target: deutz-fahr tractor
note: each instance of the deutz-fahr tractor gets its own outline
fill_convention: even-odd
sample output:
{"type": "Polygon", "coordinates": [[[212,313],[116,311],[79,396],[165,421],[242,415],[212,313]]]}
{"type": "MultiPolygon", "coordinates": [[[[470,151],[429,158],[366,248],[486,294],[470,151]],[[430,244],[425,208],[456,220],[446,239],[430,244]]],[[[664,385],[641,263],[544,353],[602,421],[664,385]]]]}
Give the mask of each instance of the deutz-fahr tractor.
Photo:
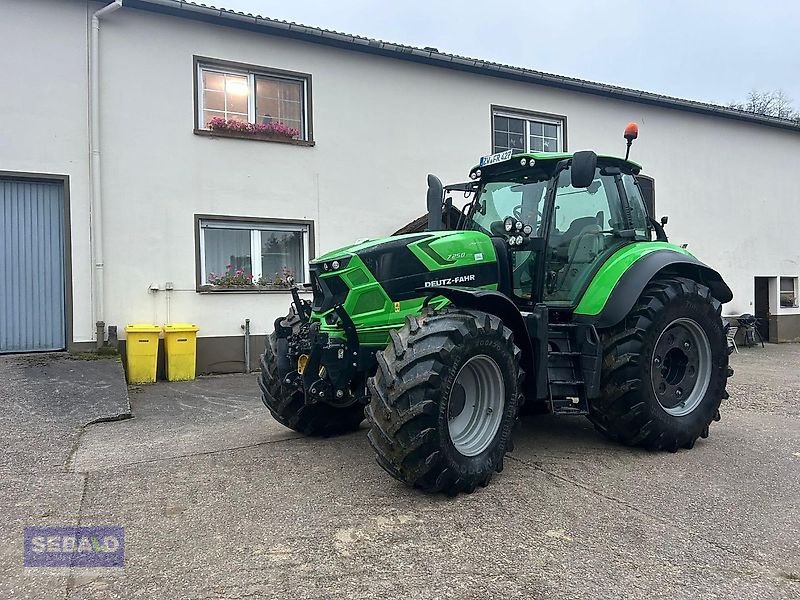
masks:
{"type": "MultiPolygon", "coordinates": [[[[674,452],[708,436],[710,423],[719,419],[730,370],[722,305],[733,297],[722,277],[683,247],[669,243],[663,226],[649,212],[636,179],[641,167],[629,160],[584,151],[571,153],[515,153],[508,151],[482,158],[470,172],[469,181],[444,188],[438,178],[428,175],[428,230],[372,240],[328,252],[309,263],[313,302],[302,298],[295,287],[289,314],[276,320],[261,361],[260,385],[264,403],[279,423],[310,436],[328,436],[358,429],[365,416],[370,426],[368,437],[380,466],[394,478],[421,489],[453,495],[487,485],[513,447],[511,436],[521,410],[586,416],[600,432],[621,444],[674,452]],[[451,205],[453,193],[469,200],[460,212],[451,205]],[[452,228],[443,227],[443,210],[447,212],[452,228]]],[[[628,146],[637,133],[633,123],[626,131],[628,146]]]]}

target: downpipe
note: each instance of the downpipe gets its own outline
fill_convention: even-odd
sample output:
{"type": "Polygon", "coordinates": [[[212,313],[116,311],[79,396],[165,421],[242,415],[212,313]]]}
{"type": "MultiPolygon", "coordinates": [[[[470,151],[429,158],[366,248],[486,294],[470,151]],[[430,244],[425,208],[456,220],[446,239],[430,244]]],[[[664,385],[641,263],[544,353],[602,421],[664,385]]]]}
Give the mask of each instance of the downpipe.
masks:
{"type": "Polygon", "coordinates": [[[93,13],[91,20],[89,59],[90,68],[89,95],[90,162],[91,210],[90,216],[92,232],[92,256],[94,268],[94,314],[96,325],[96,344],[98,349],[103,346],[105,334],[104,285],[103,219],[102,214],[103,205],[102,200],[100,162],[100,126],[99,97],[100,93],[99,78],[99,42],[100,18],[110,14],[123,6],[123,0],[117,0],[93,13]]]}

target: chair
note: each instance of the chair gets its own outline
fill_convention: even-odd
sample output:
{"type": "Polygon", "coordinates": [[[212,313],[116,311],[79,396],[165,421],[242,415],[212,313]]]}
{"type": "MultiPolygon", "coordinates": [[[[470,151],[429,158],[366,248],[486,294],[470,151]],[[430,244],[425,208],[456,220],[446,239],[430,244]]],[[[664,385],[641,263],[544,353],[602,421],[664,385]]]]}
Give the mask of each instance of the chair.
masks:
{"type": "Polygon", "coordinates": [[[739,327],[737,326],[730,326],[727,333],[727,337],[728,349],[732,346],[735,351],[739,354],[738,348],[735,342],[735,337],[738,331],[739,327]]]}

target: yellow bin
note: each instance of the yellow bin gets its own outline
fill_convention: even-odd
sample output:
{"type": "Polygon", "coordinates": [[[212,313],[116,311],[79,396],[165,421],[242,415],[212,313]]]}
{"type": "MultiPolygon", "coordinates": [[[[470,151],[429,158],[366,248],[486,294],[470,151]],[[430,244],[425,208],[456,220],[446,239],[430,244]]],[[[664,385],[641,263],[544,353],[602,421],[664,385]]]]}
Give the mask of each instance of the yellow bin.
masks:
{"type": "Polygon", "coordinates": [[[166,373],[169,381],[185,381],[195,379],[196,371],[196,334],[199,329],[196,325],[187,323],[176,323],[164,325],[166,358],[166,373]]]}
{"type": "Polygon", "coordinates": [[[130,324],[125,329],[127,334],[126,347],[126,355],[128,382],[133,384],[152,383],[156,381],[159,336],[161,329],[158,325],[142,324],[130,324]]]}

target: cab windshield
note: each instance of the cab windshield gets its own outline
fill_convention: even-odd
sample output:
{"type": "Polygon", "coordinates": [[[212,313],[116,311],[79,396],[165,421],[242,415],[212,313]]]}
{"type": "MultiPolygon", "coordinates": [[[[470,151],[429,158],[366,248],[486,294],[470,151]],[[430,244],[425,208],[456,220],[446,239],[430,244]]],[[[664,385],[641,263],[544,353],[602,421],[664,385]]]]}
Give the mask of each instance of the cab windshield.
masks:
{"type": "MultiPolygon", "coordinates": [[[[479,190],[471,218],[472,228],[480,230],[490,235],[499,236],[506,235],[503,225],[506,218],[511,216],[532,228],[531,237],[544,237],[543,218],[549,178],[543,172],[540,177],[522,176],[504,181],[487,182],[479,190]]],[[[530,300],[534,275],[536,253],[529,250],[518,250],[510,253],[510,265],[512,272],[512,286],[514,295],[521,300],[530,300]]]]}
{"type": "Polygon", "coordinates": [[[502,226],[505,218],[511,216],[524,223],[532,226],[533,231],[532,236],[541,236],[540,229],[544,207],[548,180],[544,178],[532,181],[530,177],[520,177],[516,179],[485,183],[479,191],[471,219],[474,228],[482,231],[490,235],[496,235],[502,232],[502,226]]]}

